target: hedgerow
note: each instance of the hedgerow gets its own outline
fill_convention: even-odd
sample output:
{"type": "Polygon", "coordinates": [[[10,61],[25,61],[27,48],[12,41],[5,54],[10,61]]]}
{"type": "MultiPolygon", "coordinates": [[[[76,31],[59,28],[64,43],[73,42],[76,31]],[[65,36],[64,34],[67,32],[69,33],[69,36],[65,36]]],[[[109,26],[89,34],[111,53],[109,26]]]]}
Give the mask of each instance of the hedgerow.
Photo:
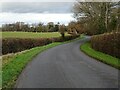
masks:
{"type": "Polygon", "coordinates": [[[2,41],[2,54],[13,53],[22,51],[28,49],[39,46],[41,46],[49,44],[53,42],[61,42],[74,39],[79,36],[67,36],[64,38],[60,37],[54,38],[3,38],[2,41]]]}
{"type": "Polygon", "coordinates": [[[107,33],[99,35],[92,36],[91,40],[91,44],[92,48],[98,51],[100,51],[107,54],[111,55],[115,57],[120,58],[120,32],[110,32],[112,33],[107,33]]]}

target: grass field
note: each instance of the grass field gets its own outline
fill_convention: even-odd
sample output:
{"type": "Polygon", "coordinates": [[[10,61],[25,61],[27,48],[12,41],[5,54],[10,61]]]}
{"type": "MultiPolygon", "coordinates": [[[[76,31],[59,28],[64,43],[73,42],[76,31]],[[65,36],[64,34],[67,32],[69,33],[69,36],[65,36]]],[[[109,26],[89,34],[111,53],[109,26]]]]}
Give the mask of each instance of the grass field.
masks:
{"type": "Polygon", "coordinates": [[[80,49],[85,53],[91,57],[92,57],[102,62],[112,66],[116,68],[120,69],[120,65],[119,62],[120,64],[120,59],[114,57],[107,54],[105,54],[101,52],[95,50],[91,48],[90,43],[86,42],[88,43],[86,43],[82,45],[81,45],[80,49]]]}
{"type": "MultiPolygon", "coordinates": [[[[2,33],[2,38],[47,38],[56,37],[60,37],[61,36],[60,33],[56,32],[52,32],[40,33],[27,32],[0,32],[0,35],[2,33]]],[[[66,33],[65,35],[70,35],[66,33]]]]}

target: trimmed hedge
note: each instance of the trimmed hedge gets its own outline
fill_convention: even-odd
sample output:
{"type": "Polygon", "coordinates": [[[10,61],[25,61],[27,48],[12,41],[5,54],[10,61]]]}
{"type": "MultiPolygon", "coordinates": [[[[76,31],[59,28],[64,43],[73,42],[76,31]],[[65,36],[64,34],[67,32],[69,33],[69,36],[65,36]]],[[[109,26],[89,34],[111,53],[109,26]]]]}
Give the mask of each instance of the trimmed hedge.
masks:
{"type": "Polygon", "coordinates": [[[57,38],[56,36],[56,38],[52,38],[52,42],[62,42],[74,39],[80,36],[78,35],[75,35],[71,36],[67,36],[63,38],[61,37],[57,38]]]}
{"type": "Polygon", "coordinates": [[[100,51],[104,53],[108,54],[115,57],[120,58],[120,32],[110,32],[112,33],[107,33],[99,35],[92,36],[91,40],[91,44],[92,48],[98,51],[100,51]]]}
{"type": "Polygon", "coordinates": [[[34,39],[30,39],[26,38],[28,39],[13,38],[6,38],[8,39],[3,39],[2,42],[2,54],[13,53],[25,50],[25,49],[29,49],[37,46],[42,46],[48,44],[52,42],[51,40],[46,38],[34,39]]]}
{"type": "Polygon", "coordinates": [[[35,47],[40,46],[46,45],[53,42],[61,42],[74,39],[78,37],[79,36],[67,36],[64,38],[59,37],[57,38],[36,38],[38,39],[32,38],[24,38],[26,39],[22,38],[6,38],[4,39],[3,37],[2,42],[2,54],[13,53],[22,51],[28,49],[35,47]]]}

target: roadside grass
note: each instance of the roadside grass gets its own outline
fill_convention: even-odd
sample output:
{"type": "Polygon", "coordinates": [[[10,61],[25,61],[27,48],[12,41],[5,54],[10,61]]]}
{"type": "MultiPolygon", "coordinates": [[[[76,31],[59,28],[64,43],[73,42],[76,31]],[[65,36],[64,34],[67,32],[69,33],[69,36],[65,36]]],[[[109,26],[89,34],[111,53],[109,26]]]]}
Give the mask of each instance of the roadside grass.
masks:
{"type": "Polygon", "coordinates": [[[56,46],[67,43],[80,39],[84,37],[82,34],[81,36],[76,39],[67,41],[65,42],[56,42],[49,44],[45,46],[37,47],[27,50],[17,53],[9,55],[7,55],[4,57],[3,58],[4,61],[2,63],[2,72],[3,70],[2,75],[2,88],[13,88],[17,79],[19,75],[25,67],[35,56],[43,51],[56,46]]]}
{"type": "Polygon", "coordinates": [[[3,67],[15,58],[15,56],[19,55],[28,51],[30,50],[25,50],[20,52],[7,54],[6,55],[2,55],[2,67],[3,67]]]}
{"type": "Polygon", "coordinates": [[[53,43],[45,46],[33,48],[23,53],[15,55],[16,56],[13,56],[9,62],[10,63],[3,63],[2,71],[3,70],[2,77],[3,81],[2,79],[2,88],[13,88],[13,84],[14,85],[17,78],[23,69],[27,64],[28,62],[32,60],[32,58],[38,54],[39,53],[45,50],[61,44],[62,43],[53,43]]]}
{"type": "Polygon", "coordinates": [[[88,42],[85,43],[80,46],[80,48],[83,52],[89,56],[98,60],[106,64],[111,65],[111,66],[116,68],[119,69],[120,69],[120,59],[118,58],[116,58],[107,54],[97,51],[91,48],[90,43],[88,42]]]}
{"type": "MultiPolygon", "coordinates": [[[[61,36],[59,32],[45,32],[47,33],[39,32],[38,33],[32,32],[0,32],[1,35],[2,33],[2,38],[46,38],[59,37],[61,36]]],[[[71,35],[66,33],[65,32],[66,37],[68,35],[71,35]]]]}

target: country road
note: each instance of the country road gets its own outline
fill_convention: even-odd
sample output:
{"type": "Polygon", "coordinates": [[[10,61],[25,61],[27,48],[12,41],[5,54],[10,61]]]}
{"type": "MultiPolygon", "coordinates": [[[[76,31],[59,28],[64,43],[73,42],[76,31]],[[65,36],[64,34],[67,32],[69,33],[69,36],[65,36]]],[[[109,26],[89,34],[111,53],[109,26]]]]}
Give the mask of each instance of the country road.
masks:
{"type": "Polygon", "coordinates": [[[80,51],[80,45],[89,39],[90,38],[85,38],[80,40],[79,40],[69,43],[61,45],[55,47],[45,51],[36,56],[26,67],[23,71],[19,77],[15,86],[15,88],[117,88],[118,86],[118,70],[112,67],[102,63],[98,61],[91,58],[80,51]]]}

